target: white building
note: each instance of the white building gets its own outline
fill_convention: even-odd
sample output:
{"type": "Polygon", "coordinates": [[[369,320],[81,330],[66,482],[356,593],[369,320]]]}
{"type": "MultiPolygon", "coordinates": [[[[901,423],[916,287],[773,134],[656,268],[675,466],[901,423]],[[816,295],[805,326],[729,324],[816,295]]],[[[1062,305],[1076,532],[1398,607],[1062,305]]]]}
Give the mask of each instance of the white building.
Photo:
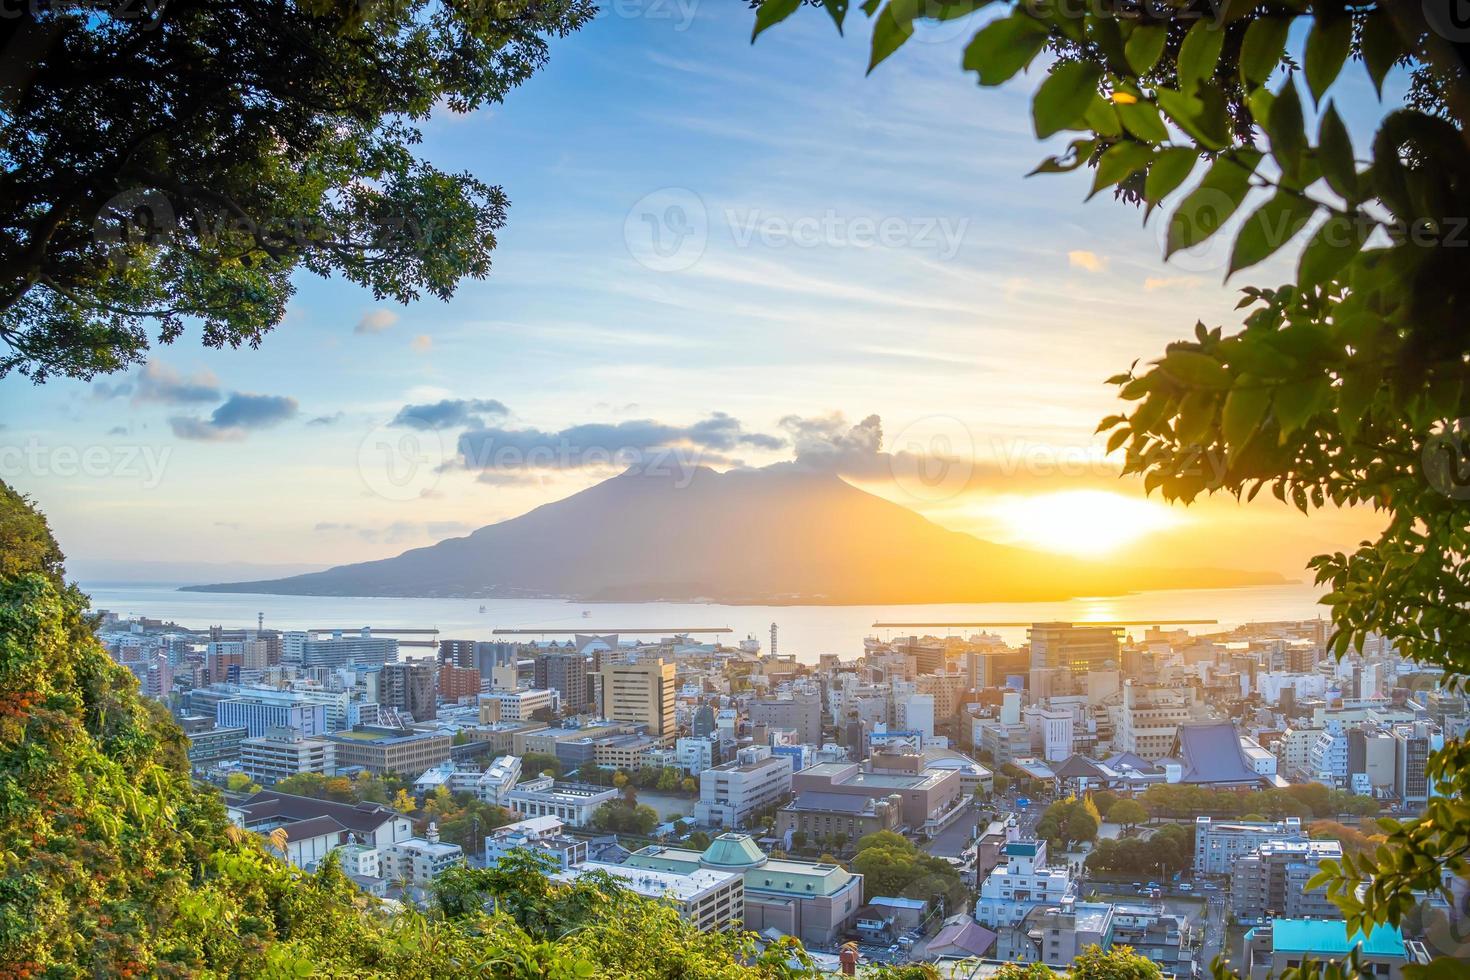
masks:
{"type": "Polygon", "coordinates": [[[589,825],[597,808],[618,798],[619,794],[616,789],[576,783],[562,783],[549,776],[542,776],[521,782],[503,796],[502,805],[525,817],[554,816],[571,826],[582,827],[589,825]]]}
{"type": "Polygon", "coordinates": [[[272,728],[260,737],[243,739],[240,743],[240,764],[243,771],[258,783],[268,786],[294,775],[309,773],[328,775],[335,773],[335,749],[333,743],[321,738],[303,737],[298,730],[287,728],[272,728]]]}
{"type": "Polygon", "coordinates": [[[676,760],[678,768],[691,776],[696,776],[715,765],[719,755],[719,742],[717,736],[680,737],[676,743],[676,760]]]}
{"type": "Polygon", "coordinates": [[[479,776],[473,791],[478,799],[491,805],[506,806],[505,799],[507,795],[522,779],[522,759],[516,755],[498,756],[487,769],[479,776]]]}
{"type": "Polygon", "coordinates": [[[1268,776],[1276,775],[1278,771],[1278,760],[1275,754],[1264,748],[1254,739],[1247,736],[1241,736],[1240,741],[1242,751],[1255,773],[1268,776]]]}
{"type": "Polygon", "coordinates": [[[703,932],[722,931],[744,916],[744,878],[742,874],[699,867],[685,872],[659,870],[595,861],[589,861],[554,875],[559,881],[571,881],[589,872],[602,872],[617,878],[623,886],[645,898],[671,900],[678,909],[680,916],[703,932]]]}
{"type": "Polygon", "coordinates": [[[496,690],[479,696],[480,720],[487,723],[529,720],[534,712],[540,709],[554,712],[559,710],[559,699],[554,691],[541,689],[518,689],[514,690],[496,690]],[[486,716],[493,713],[493,717],[486,716]]]}
{"type": "Polygon", "coordinates": [[[428,889],[439,875],[450,868],[463,863],[464,857],[462,848],[457,844],[441,842],[436,824],[430,823],[424,837],[415,837],[393,843],[383,848],[381,852],[382,875],[387,881],[407,887],[428,889]]]}
{"type": "Polygon", "coordinates": [[[895,702],[895,722],[898,729],[920,733],[926,741],[934,739],[935,707],[935,697],[931,694],[911,693],[895,702]]]}
{"type": "Polygon", "coordinates": [[[563,833],[564,824],[556,817],[545,816],[531,818],[497,828],[484,840],[484,855],[487,866],[498,862],[513,851],[524,850],[549,856],[563,870],[588,859],[588,844],[586,839],[569,836],[563,833]]]}
{"type": "Polygon", "coordinates": [[[791,757],[773,755],[768,746],[752,746],[740,750],[734,761],[705,770],[700,776],[700,799],[694,809],[692,818],[696,823],[711,827],[735,828],[743,825],[755,811],[784,802],[791,792],[793,767],[791,757]]]}
{"type": "Polygon", "coordinates": [[[1031,749],[1045,761],[1060,762],[1070,758],[1073,753],[1075,719],[1072,711],[1034,706],[1024,709],[1023,717],[1030,735],[1031,749]]]}
{"type": "Polygon", "coordinates": [[[1256,850],[1263,843],[1273,840],[1307,840],[1299,817],[1289,817],[1282,821],[1257,822],[1235,821],[1214,821],[1209,817],[1201,816],[1196,818],[1195,854],[1193,868],[1196,874],[1227,875],[1237,859],[1256,850]]]}
{"type": "Polygon", "coordinates": [[[1042,840],[1011,840],[1002,846],[1001,855],[1005,863],[996,866],[983,880],[975,909],[975,920],[990,928],[997,929],[1020,924],[1030,910],[1037,907],[1058,905],[1065,899],[1075,898],[1075,891],[1070,872],[1066,867],[1047,867],[1046,841],[1042,840]]]}

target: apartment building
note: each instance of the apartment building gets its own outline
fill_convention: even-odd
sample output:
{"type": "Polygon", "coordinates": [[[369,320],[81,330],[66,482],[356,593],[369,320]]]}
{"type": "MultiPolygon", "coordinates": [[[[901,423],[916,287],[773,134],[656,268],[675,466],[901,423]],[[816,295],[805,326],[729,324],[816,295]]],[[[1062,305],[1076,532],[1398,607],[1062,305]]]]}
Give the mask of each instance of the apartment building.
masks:
{"type": "Polygon", "coordinates": [[[530,818],[497,828],[484,840],[484,858],[487,866],[496,864],[513,851],[524,850],[548,856],[562,870],[587,861],[589,852],[587,839],[563,834],[564,823],[556,817],[544,816],[530,818]]]}
{"type": "Polygon", "coordinates": [[[380,665],[396,662],[399,656],[397,639],[389,637],[375,637],[367,627],[356,633],[335,630],[327,637],[300,631],[285,632],[282,636],[282,661],[306,667],[339,667],[349,664],[366,665],[380,665]]]}
{"type": "Polygon", "coordinates": [[[530,720],[533,713],[542,710],[555,713],[559,710],[559,703],[555,692],[537,688],[532,689],[498,690],[479,695],[479,719],[482,724],[491,724],[503,722],[520,722],[530,720]]]}
{"type": "Polygon", "coordinates": [[[464,863],[463,849],[457,844],[441,841],[437,826],[431,821],[423,837],[414,837],[392,843],[382,848],[380,852],[381,874],[387,881],[413,888],[430,889],[437,878],[451,868],[464,863]]]}
{"type": "Polygon", "coordinates": [[[763,726],[769,729],[789,729],[797,732],[797,738],[802,744],[822,745],[822,704],[820,695],[813,692],[796,692],[786,696],[775,698],[757,699],[750,702],[748,710],[749,719],[753,726],[763,726]]]}
{"type": "Polygon", "coordinates": [[[1230,910],[1241,921],[1261,921],[1276,917],[1293,918],[1337,918],[1342,913],[1327,897],[1323,886],[1308,891],[1306,885],[1319,869],[1322,860],[1340,860],[1343,846],[1336,840],[1266,840],[1252,852],[1238,858],[1231,865],[1230,910]]]}
{"type": "Polygon", "coordinates": [[[1001,847],[1000,857],[1003,862],[992,869],[982,881],[974,912],[976,921],[990,928],[997,929],[1019,925],[1031,910],[1039,906],[1059,905],[1065,900],[1075,898],[1075,888],[1068,868],[1048,866],[1047,845],[1045,840],[1010,840],[1001,847]]]}
{"type": "Polygon", "coordinates": [[[407,714],[415,721],[426,721],[437,717],[438,689],[438,667],[435,662],[426,660],[384,664],[379,674],[379,703],[407,714]]]}
{"type": "Polygon", "coordinates": [[[538,655],[535,659],[533,683],[536,688],[557,691],[563,705],[580,714],[592,709],[590,675],[591,667],[589,657],[579,652],[555,652],[538,655]]]}

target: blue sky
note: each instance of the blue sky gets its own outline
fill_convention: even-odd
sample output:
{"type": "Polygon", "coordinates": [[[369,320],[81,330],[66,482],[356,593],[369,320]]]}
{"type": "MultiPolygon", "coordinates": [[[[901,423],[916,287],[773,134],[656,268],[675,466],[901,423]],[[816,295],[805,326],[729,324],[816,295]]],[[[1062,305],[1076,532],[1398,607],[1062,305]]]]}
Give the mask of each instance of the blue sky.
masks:
{"type": "MultiPolygon", "coordinates": [[[[790,458],[804,440],[846,439],[849,425],[880,415],[887,445],[944,446],[978,457],[982,468],[960,494],[907,496],[904,480],[875,480],[873,488],[954,527],[1001,539],[1019,536],[998,505],[1009,495],[1096,485],[1133,493],[1107,477],[1092,427],[1115,407],[1103,379],[1204,322],[1233,325],[1236,288],[1221,286],[1226,246],[1162,263],[1158,224],[1105,195],[1083,205],[1090,175],[1024,177],[1054,147],[1037,143],[1029,125],[1029,95],[1038,75],[983,91],[957,65],[976,21],[927,28],[866,80],[866,24],[837,39],[824,16],[807,10],[750,46],[750,12],[715,0],[622,0],[576,36],[554,43],[551,65],[500,106],[463,117],[441,112],[425,128],[424,154],[445,170],[467,170],[504,187],[512,205],[488,281],[465,282],[452,301],[388,307],[352,285],[302,274],[287,318],[257,351],[206,351],[193,335],[157,351],[147,373],[105,379],[128,393],[76,382],[0,381],[0,476],[38,498],[71,556],[327,563],[381,556],[513,515],[604,478],[614,468],[591,465],[496,472],[423,466],[402,486],[373,471],[381,451],[436,463],[455,459],[458,430],[388,427],[405,406],[473,399],[502,406],[469,414],[497,431],[559,433],[577,426],[614,426],[612,439],[734,416],[744,438],[699,444],[710,463],[760,465],[790,458]]],[[[1244,567],[1292,567],[1320,544],[1351,545],[1365,524],[1353,515],[1292,522],[1269,504],[1245,513],[1230,503],[1162,521],[1153,545],[1244,567]]],[[[1333,93],[1362,141],[1380,112],[1358,65],[1333,93]]],[[[1282,281],[1285,262],[1240,281],[1282,281]]]]}

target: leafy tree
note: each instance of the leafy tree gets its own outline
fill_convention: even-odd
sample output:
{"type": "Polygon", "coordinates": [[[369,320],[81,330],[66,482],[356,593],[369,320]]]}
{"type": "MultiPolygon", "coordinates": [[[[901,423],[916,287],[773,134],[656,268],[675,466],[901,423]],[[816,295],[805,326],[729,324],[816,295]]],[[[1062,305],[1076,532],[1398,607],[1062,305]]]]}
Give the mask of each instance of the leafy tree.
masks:
{"type": "Polygon", "coordinates": [[[1065,836],[1072,843],[1088,842],[1096,839],[1099,826],[1098,820],[1083,806],[1077,804],[1067,816],[1065,826],[1065,836]]]}
{"type": "Polygon", "coordinates": [[[442,172],[414,153],[421,122],[439,105],[461,114],[497,102],[547,62],[547,38],[575,31],[594,14],[590,0],[512,0],[508,3],[434,4],[421,0],[365,4],[335,0],[239,5],[212,0],[191,0],[147,7],[24,5],[0,27],[7,54],[4,125],[0,129],[0,336],[8,346],[0,375],[15,369],[39,382],[53,373],[84,378],[144,360],[152,332],[160,343],[173,342],[193,320],[209,347],[257,345],[284,314],[295,268],[344,278],[404,304],[425,293],[447,299],[464,276],[484,277],[508,204],[503,191],[470,175],[442,172]]]}
{"type": "Polygon", "coordinates": [[[792,848],[796,850],[801,850],[806,846],[807,840],[807,834],[803,831],[798,830],[792,832],[791,841],[792,848]]]}
{"type": "Polygon", "coordinates": [[[857,843],[857,852],[851,864],[853,870],[864,875],[865,896],[870,899],[875,896],[925,897],[944,896],[947,908],[958,908],[964,903],[966,889],[956,870],[948,862],[924,853],[906,838],[891,831],[879,831],[860,838],[857,843]]]}
{"type": "Polygon", "coordinates": [[[528,778],[535,774],[543,774],[559,777],[563,771],[559,760],[553,754],[534,752],[527,752],[522,757],[522,767],[528,778]]]}
{"type": "Polygon", "coordinates": [[[246,794],[252,794],[260,791],[261,787],[246,774],[242,772],[231,772],[226,778],[226,789],[232,792],[246,794]]]}
{"type": "Polygon", "coordinates": [[[1120,799],[1107,811],[1107,818],[1109,822],[1120,824],[1130,828],[1148,820],[1148,813],[1140,803],[1131,799],[1120,799]]]}
{"type": "Polygon", "coordinates": [[[681,791],[687,794],[694,794],[698,792],[698,783],[691,777],[685,777],[679,784],[681,791]]]}
{"type": "Polygon", "coordinates": [[[687,843],[690,849],[704,851],[713,844],[710,837],[705,831],[696,831],[691,834],[687,843]]]}
{"type": "Polygon", "coordinates": [[[1111,791],[1105,790],[1093,791],[1089,795],[1098,811],[1103,814],[1108,814],[1113,806],[1119,799],[1118,795],[1111,791]]]}
{"type": "MultiPolygon", "coordinates": [[[[1153,211],[1169,201],[1166,254],[1207,242],[1238,212],[1247,212],[1231,245],[1228,273],[1251,268],[1299,238],[1293,280],[1273,287],[1244,286],[1240,327],[1196,325],[1155,360],[1112,377],[1131,409],[1102,420],[1109,452],[1123,450],[1125,470],[1172,502],[1225,492],[1250,501],[1263,490],[1307,513],[1329,506],[1369,505],[1383,513],[1383,531],[1351,552],[1319,555],[1311,563],[1332,614],[1331,652],[1340,658],[1377,633],[1408,658],[1443,668],[1450,683],[1470,675],[1470,483],[1470,330],[1470,258],[1464,219],[1470,212],[1470,76],[1445,3],[1244,2],[1221,5],[1219,21],[1189,15],[1193,7],[1159,4],[1119,19],[1110,5],[1018,4],[977,31],[962,60],[985,87],[1005,83],[1049,49],[1057,55],[1031,102],[1037,137],[1077,131],[1066,152],[1041,162],[1038,173],[1092,169],[1092,193],[1110,190],[1153,211]],[[1393,66],[1403,66],[1410,82],[1404,104],[1387,106],[1371,141],[1356,147],[1329,95],[1343,69],[1363,72],[1380,93],[1393,66]],[[1301,51],[1287,50],[1290,38],[1305,35],[1301,51]]],[[[1349,858],[1318,876],[1356,931],[1379,921],[1394,924],[1415,904],[1414,890],[1439,890],[1442,867],[1470,878],[1470,743],[1454,739],[1433,755],[1427,772],[1437,791],[1419,819],[1384,822],[1387,844],[1373,855],[1349,858]]],[[[986,5],[972,0],[872,0],[859,8],[874,21],[870,70],[901,48],[920,19],[963,17],[986,5]]],[[[762,0],[756,13],[756,35],[797,11],[796,0],[762,0]]],[[[840,28],[850,5],[824,0],[820,3],[840,28]]]]}
{"type": "Polygon", "coordinates": [[[994,773],[992,777],[994,792],[998,794],[1005,794],[1010,788],[1012,781],[1010,777],[1002,773],[994,773]]]}
{"type": "Polygon", "coordinates": [[[394,796],[391,806],[400,813],[405,815],[413,813],[418,808],[417,802],[414,798],[406,789],[399,788],[394,796]]]}

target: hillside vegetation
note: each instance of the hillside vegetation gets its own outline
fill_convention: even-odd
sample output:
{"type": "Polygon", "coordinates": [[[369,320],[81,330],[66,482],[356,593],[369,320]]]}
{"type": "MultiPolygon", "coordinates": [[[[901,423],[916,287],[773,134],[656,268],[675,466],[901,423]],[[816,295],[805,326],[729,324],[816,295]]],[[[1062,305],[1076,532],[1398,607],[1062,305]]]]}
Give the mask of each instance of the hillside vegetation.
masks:
{"type": "Polygon", "coordinates": [[[344,976],[628,977],[777,977],[806,971],[800,946],[774,947],[757,956],[750,934],[702,935],[679,919],[672,907],[631,896],[606,879],[560,886],[523,862],[492,872],[458,872],[435,910],[390,912],[360,893],[332,861],[316,874],[301,873],[269,855],[257,836],[231,826],[216,790],[191,784],[183,734],[160,707],[140,696],[131,673],[112,661],[93,635],[86,596],[63,580],[63,557],[44,520],[22,496],[0,482],[0,916],[0,980],[25,977],[344,976]]]}

